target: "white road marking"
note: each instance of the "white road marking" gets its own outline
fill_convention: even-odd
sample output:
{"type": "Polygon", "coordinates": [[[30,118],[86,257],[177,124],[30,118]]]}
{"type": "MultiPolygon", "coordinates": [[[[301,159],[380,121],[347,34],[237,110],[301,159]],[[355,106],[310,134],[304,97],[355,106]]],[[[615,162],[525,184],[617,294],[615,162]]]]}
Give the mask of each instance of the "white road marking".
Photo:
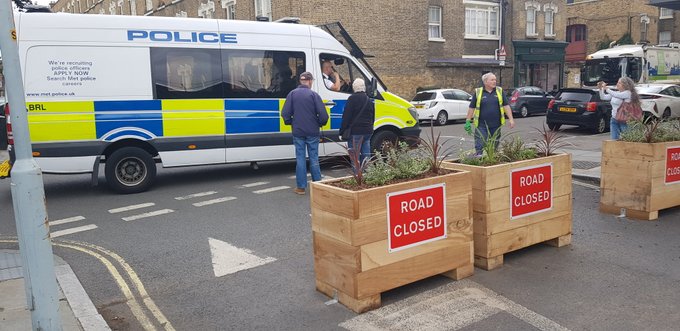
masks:
{"type": "Polygon", "coordinates": [[[200,197],[212,195],[217,193],[217,191],[209,191],[207,192],[203,192],[192,194],[186,196],[180,197],[175,197],[175,200],[186,200],[198,197],[200,197]]]}
{"type": "Polygon", "coordinates": [[[254,191],[253,192],[253,193],[258,194],[263,194],[272,192],[286,189],[290,189],[290,187],[288,186],[275,186],[277,187],[273,187],[265,189],[254,191]]]}
{"type": "Polygon", "coordinates": [[[64,224],[78,221],[83,220],[87,219],[86,218],[82,216],[76,216],[74,217],[66,218],[48,222],[48,223],[50,226],[54,226],[64,224]]]}
{"type": "Polygon", "coordinates": [[[241,185],[242,188],[248,188],[258,186],[269,184],[269,182],[257,182],[253,183],[245,184],[241,185]]]}
{"type": "Polygon", "coordinates": [[[149,207],[156,205],[154,204],[156,203],[144,203],[142,204],[133,205],[112,209],[108,210],[109,213],[118,213],[133,210],[149,207]]]}
{"type": "Polygon", "coordinates": [[[167,214],[174,212],[174,210],[170,209],[161,209],[163,210],[159,210],[141,214],[121,218],[125,221],[132,221],[149,217],[157,216],[167,214]]]}
{"type": "Polygon", "coordinates": [[[85,231],[92,230],[98,228],[96,225],[92,224],[88,225],[67,229],[53,232],[50,234],[51,238],[55,238],[66,235],[85,231]]]}
{"type": "MultiPolygon", "coordinates": [[[[322,179],[334,179],[335,177],[322,174],[322,179]]],[[[289,176],[288,179],[296,179],[296,175],[292,175],[294,176],[289,176]]],[[[307,176],[307,178],[311,178],[311,174],[308,173],[307,176]]]]}
{"type": "Polygon", "coordinates": [[[211,238],[209,238],[209,244],[211,253],[213,269],[215,277],[219,277],[266,264],[277,260],[271,257],[267,257],[261,258],[252,254],[252,251],[245,249],[233,246],[226,242],[211,238]]]}
{"type": "Polygon", "coordinates": [[[532,311],[470,280],[465,280],[453,282],[435,289],[424,292],[364,314],[355,317],[338,325],[349,330],[459,330],[501,312],[508,313],[540,330],[553,330],[568,331],[568,329],[547,318],[532,311]]]}
{"type": "Polygon", "coordinates": [[[194,206],[199,207],[210,205],[223,202],[229,201],[237,199],[236,197],[225,197],[221,198],[215,199],[193,203],[194,206]]]}

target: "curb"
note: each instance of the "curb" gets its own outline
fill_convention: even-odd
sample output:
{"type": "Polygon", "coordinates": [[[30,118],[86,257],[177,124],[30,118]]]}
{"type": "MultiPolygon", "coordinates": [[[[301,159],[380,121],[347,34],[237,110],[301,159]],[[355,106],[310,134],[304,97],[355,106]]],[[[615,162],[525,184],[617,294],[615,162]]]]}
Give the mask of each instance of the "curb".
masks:
{"type": "Polygon", "coordinates": [[[572,179],[577,179],[575,180],[583,181],[594,184],[598,186],[600,186],[601,179],[597,176],[593,176],[581,174],[572,173],[572,179]]]}
{"type": "Polygon", "coordinates": [[[76,275],[68,264],[55,265],[55,273],[59,284],[65,297],[75,316],[84,331],[111,330],[103,318],[99,313],[82,286],[76,275]]]}

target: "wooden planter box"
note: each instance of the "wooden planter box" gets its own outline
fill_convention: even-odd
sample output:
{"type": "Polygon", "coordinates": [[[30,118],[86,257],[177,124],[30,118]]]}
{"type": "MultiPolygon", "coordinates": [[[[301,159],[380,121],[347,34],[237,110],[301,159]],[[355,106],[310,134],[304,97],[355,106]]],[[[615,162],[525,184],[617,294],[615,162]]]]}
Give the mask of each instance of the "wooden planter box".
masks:
{"type": "Polygon", "coordinates": [[[359,191],[352,191],[332,186],[322,182],[312,182],[311,187],[311,203],[316,289],[330,297],[335,297],[343,304],[358,314],[381,306],[381,293],[440,273],[456,280],[473,275],[472,199],[471,176],[469,172],[458,172],[450,174],[359,191]],[[446,238],[391,252],[388,248],[387,194],[441,184],[445,185],[446,238]]]}
{"type": "Polygon", "coordinates": [[[605,213],[620,214],[623,207],[627,217],[642,220],[657,220],[659,210],[680,205],[680,179],[678,173],[680,166],[680,141],[659,143],[637,143],[618,141],[604,141],[602,151],[601,174],[601,190],[600,211],[605,213]],[[671,157],[670,153],[674,151],[675,156],[671,157]]]}
{"type": "Polygon", "coordinates": [[[570,244],[572,228],[572,192],[571,173],[572,167],[570,154],[560,154],[548,157],[486,167],[474,166],[451,162],[444,162],[445,168],[471,171],[472,175],[474,219],[474,240],[475,266],[489,271],[503,265],[503,254],[543,242],[558,247],[570,244]],[[511,172],[539,166],[543,169],[550,164],[552,165],[552,204],[551,208],[529,214],[512,217],[511,184],[511,172]]]}

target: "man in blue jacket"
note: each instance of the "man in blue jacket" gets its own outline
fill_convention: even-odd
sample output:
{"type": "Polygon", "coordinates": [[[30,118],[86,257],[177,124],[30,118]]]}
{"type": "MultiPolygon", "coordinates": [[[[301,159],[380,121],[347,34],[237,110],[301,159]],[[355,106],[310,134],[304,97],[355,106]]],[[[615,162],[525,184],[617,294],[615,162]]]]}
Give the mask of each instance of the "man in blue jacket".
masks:
{"type": "Polygon", "coordinates": [[[293,140],[296,154],[296,182],[297,186],[294,190],[295,194],[304,195],[307,184],[306,153],[308,153],[310,164],[310,170],[313,182],[321,180],[321,174],[319,162],[318,151],[320,136],[320,127],[324,126],[328,121],[329,117],[321,97],[311,89],[314,78],[310,72],[305,72],[300,75],[300,85],[288,94],[281,115],[285,124],[292,125],[293,140]]]}

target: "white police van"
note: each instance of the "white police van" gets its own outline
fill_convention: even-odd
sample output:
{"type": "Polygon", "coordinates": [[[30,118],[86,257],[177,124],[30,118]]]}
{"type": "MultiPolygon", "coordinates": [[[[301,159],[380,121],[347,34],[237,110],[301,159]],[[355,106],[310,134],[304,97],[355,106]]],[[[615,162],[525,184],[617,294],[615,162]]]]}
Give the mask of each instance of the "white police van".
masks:
{"type": "MultiPolygon", "coordinates": [[[[107,184],[114,190],[123,193],[139,192],[150,188],[156,173],[156,163],[169,167],[289,159],[295,158],[290,126],[283,124],[280,114],[287,93],[298,85],[299,74],[308,70],[317,78],[314,87],[326,103],[331,118],[322,131],[325,139],[320,148],[320,155],[327,155],[343,150],[336,142],[345,101],[352,92],[351,82],[358,77],[369,82],[374,76],[335,39],[322,29],[310,25],[226,20],[157,17],[30,13],[20,13],[15,16],[33,151],[38,163],[45,173],[92,173],[95,182],[100,163],[104,161],[107,184]],[[327,89],[322,79],[321,63],[326,60],[333,61],[342,78],[349,83],[338,92],[327,89]]],[[[374,149],[400,136],[418,136],[420,131],[411,105],[405,100],[377,86],[374,149]]]]}

